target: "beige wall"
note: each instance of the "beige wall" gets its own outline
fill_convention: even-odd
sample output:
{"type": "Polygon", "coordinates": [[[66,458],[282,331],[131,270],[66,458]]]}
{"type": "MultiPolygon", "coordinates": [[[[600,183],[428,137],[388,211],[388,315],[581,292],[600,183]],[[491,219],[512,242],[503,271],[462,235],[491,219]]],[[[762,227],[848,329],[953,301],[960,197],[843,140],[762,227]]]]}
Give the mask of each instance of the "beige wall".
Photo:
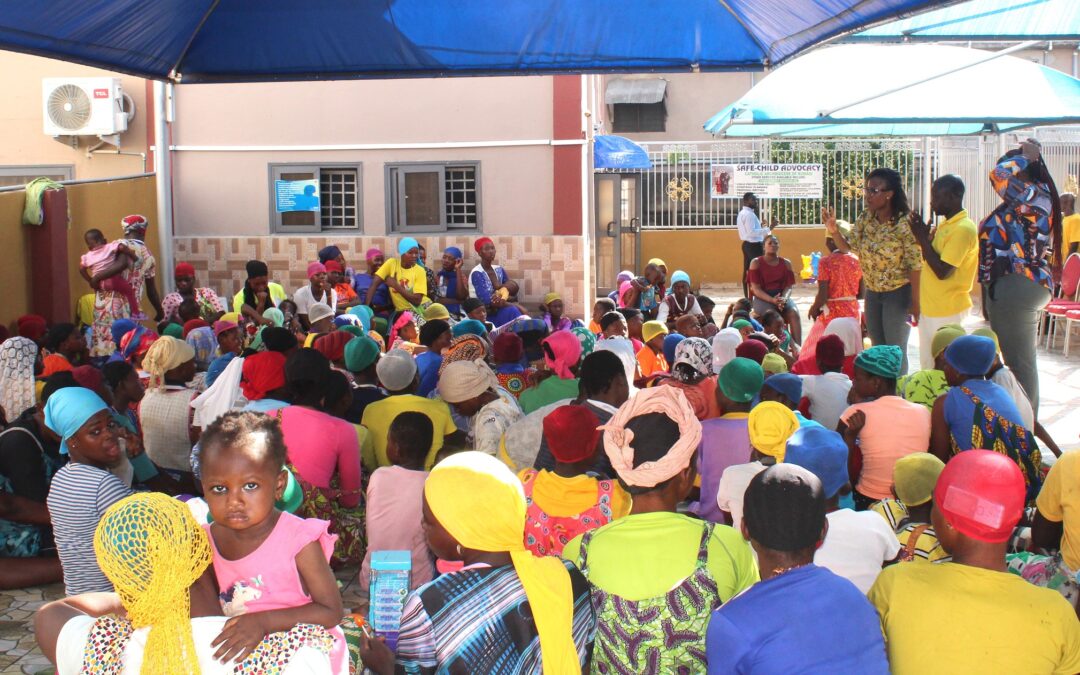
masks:
{"type": "Polygon", "coordinates": [[[127,131],[121,136],[122,150],[140,152],[146,150],[146,116],[148,109],[145,93],[145,80],[61,61],[4,51],[0,51],[0,73],[3,79],[4,95],[0,97],[0,127],[3,131],[3,141],[0,145],[0,167],[32,165],[74,165],[74,179],[90,179],[144,173],[143,161],[138,157],[96,154],[90,159],[86,154],[88,147],[98,142],[97,137],[81,137],[78,150],[55,140],[43,132],[42,101],[42,77],[121,77],[123,90],[135,100],[136,114],[127,131]]]}
{"type": "Polygon", "coordinates": [[[174,154],[174,196],[177,236],[256,236],[270,234],[269,163],[356,162],[363,163],[363,235],[376,236],[387,233],[384,187],[385,164],[389,162],[448,161],[481,161],[481,225],[485,234],[543,235],[552,233],[552,146],[435,149],[285,150],[225,152],[181,149],[185,146],[301,146],[546,140],[552,137],[552,80],[548,77],[509,77],[412,80],[391,80],[184,86],[176,88],[177,123],[173,131],[174,154]]]}

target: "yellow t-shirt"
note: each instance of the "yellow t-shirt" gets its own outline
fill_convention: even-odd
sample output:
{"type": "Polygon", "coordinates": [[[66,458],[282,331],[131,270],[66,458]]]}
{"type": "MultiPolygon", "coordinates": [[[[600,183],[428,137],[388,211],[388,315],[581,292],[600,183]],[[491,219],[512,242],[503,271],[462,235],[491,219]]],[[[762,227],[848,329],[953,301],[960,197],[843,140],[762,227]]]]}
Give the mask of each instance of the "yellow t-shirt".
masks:
{"type": "MultiPolygon", "coordinates": [[[[544,512],[555,517],[571,517],[586,511],[597,504],[598,494],[598,478],[586,475],[563,477],[547,470],[540,470],[534,478],[532,496],[533,502],[544,512]]],[[[614,480],[610,506],[612,513],[611,521],[620,518],[628,514],[631,504],[631,498],[616,481],[614,480]]],[[[525,469],[518,473],[520,478],[531,469],[525,469]]]]}
{"type": "Polygon", "coordinates": [[[1063,231],[1063,238],[1066,246],[1065,250],[1066,254],[1069,246],[1074,243],[1080,243],[1080,214],[1074,213],[1074,214],[1064,217],[1062,221],[1063,231]]]}
{"type": "MultiPolygon", "coordinates": [[[[401,267],[398,259],[390,258],[377,270],[376,275],[384,280],[394,278],[405,288],[410,291],[426,297],[428,292],[427,285],[427,278],[425,269],[417,263],[407,269],[401,267]]],[[[395,310],[402,311],[412,310],[414,306],[394,289],[390,292],[395,310]]]]}
{"type": "Polygon", "coordinates": [[[1065,452],[1051,468],[1036,501],[1037,509],[1048,521],[1064,523],[1061,550],[1064,561],[1072,570],[1080,570],[1080,452],[1065,452]]]}
{"type": "Polygon", "coordinates": [[[430,470],[434,464],[435,456],[444,444],[444,437],[457,431],[446,403],[440,400],[430,399],[410,394],[390,395],[386,398],[369,404],[365,408],[361,423],[369,430],[376,460],[379,467],[391,465],[386,453],[387,437],[390,426],[394,419],[403,412],[419,412],[427,415],[432,421],[434,430],[431,448],[425,462],[425,469],[430,470]]]}
{"type": "Polygon", "coordinates": [[[920,277],[920,314],[930,317],[943,317],[955,315],[972,307],[970,293],[978,266],[978,234],[976,226],[964,209],[955,215],[939,225],[932,241],[932,247],[940,256],[942,261],[954,267],[954,272],[944,279],[939,279],[927,264],[923,265],[920,277]]]}
{"type": "MultiPolygon", "coordinates": [[[[282,286],[274,282],[268,282],[268,289],[272,302],[275,307],[288,298],[288,296],[282,286]]],[[[233,311],[237,313],[241,313],[243,304],[243,288],[233,296],[233,311]]]]}
{"type": "Polygon", "coordinates": [[[1080,672],[1080,622],[1070,604],[1057,591],[1036,587],[1016,575],[950,562],[936,564],[900,564],[884,569],[867,595],[879,614],[887,646],[892,675],[947,673],[953,675],[999,673],[1051,674],[1080,672]]]}

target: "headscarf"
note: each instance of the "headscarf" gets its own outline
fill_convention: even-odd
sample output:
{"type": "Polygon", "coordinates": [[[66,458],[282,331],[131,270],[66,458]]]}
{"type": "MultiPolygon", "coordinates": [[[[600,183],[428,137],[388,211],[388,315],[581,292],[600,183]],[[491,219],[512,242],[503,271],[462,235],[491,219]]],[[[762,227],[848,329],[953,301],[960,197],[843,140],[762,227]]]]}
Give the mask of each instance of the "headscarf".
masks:
{"type": "MultiPolygon", "coordinates": [[[[938,329],[931,338],[931,354],[935,358],[943,352],[954,341],[958,338],[963,336],[967,333],[961,328],[950,325],[946,325],[938,329]]],[[[979,333],[976,331],[972,332],[973,336],[979,333]]]]}
{"type": "Polygon", "coordinates": [[[371,329],[371,321],[374,315],[373,309],[366,305],[358,305],[348,309],[347,314],[358,316],[365,333],[369,332],[371,329]]]}
{"type": "Polygon", "coordinates": [[[68,455],[68,446],[67,441],[83,427],[89,419],[99,412],[109,408],[95,392],[82,387],[66,387],[56,391],[49,397],[44,410],[45,425],[62,439],[59,453],[68,455]]]}
{"type": "Polygon", "coordinates": [[[248,280],[259,277],[268,276],[268,267],[265,262],[258,260],[250,260],[244,265],[248,280]]]}
{"type": "Polygon", "coordinates": [[[954,368],[959,374],[982,377],[990,370],[997,355],[997,347],[991,338],[978,335],[964,335],[956,339],[946,348],[944,355],[946,362],[954,368]]]}
{"type": "Polygon", "coordinates": [[[119,345],[122,357],[126,360],[130,362],[137,357],[144,356],[158,338],[157,334],[140,325],[123,336],[119,345]]]}
{"type": "Polygon", "coordinates": [[[450,363],[461,361],[474,361],[484,359],[486,355],[487,349],[481,338],[471,334],[453,338],[449,346],[443,353],[443,360],[439,370],[440,378],[450,363]]]}
{"type": "Polygon", "coordinates": [[[675,361],[671,368],[672,375],[676,380],[688,384],[696,384],[713,373],[711,348],[709,344],[704,338],[696,337],[689,337],[679,343],[675,351],[675,361]],[[689,371],[685,368],[676,368],[681,364],[689,367],[689,371]]]}
{"type": "Polygon", "coordinates": [[[578,364],[581,357],[581,345],[577,337],[566,331],[556,331],[542,341],[545,363],[560,379],[571,379],[575,377],[571,369],[578,364]]]}
{"type": "Polygon", "coordinates": [[[429,321],[440,320],[449,321],[451,317],[450,316],[449,311],[442,303],[432,303],[424,309],[423,315],[424,321],[429,321]]]}
{"type": "Polygon", "coordinates": [[[90,365],[83,365],[75,368],[71,371],[73,377],[78,384],[80,386],[101,395],[105,389],[104,384],[104,376],[101,370],[90,365]]]}
{"type": "Polygon", "coordinates": [[[341,251],[339,247],[335,245],[328,245],[318,251],[317,256],[322,263],[325,264],[329,261],[335,261],[341,255],[341,251]]]}
{"type": "Polygon", "coordinates": [[[389,335],[389,342],[392,346],[395,342],[398,336],[399,331],[411,323],[415,323],[414,315],[409,311],[403,311],[394,322],[389,335]]]}
{"type": "Polygon", "coordinates": [[[448,365],[439,377],[437,386],[440,397],[449,404],[459,403],[476,397],[499,386],[498,378],[488,365],[482,359],[473,361],[456,361],[448,365]]]}
{"type": "Polygon", "coordinates": [[[119,348],[122,340],[125,335],[136,328],[138,324],[130,319],[126,318],[121,318],[113,321],[110,327],[111,336],[115,345],[119,348]]]}
{"type": "Polygon", "coordinates": [[[182,325],[175,323],[168,323],[162,332],[162,334],[179,339],[183,339],[185,337],[182,325]]]}
{"type": "Polygon", "coordinates": [[[524,352],[523,340],[517,335],[513,333],[502,333],[495,340],[492,347],[493,359],[498,363],[516,363],[520,362],[524,352]]]}
{"type": "Polygon", "coordinates": [[[926,452],[916,452],[905,456],[897,460],[893,468],[893,475],[894,487],[897,497],[905,506],[910,507],[922,505],[932,499],[935,486],[938,479],[945,467],[944,462],[934,455],[926,452]]]}
{"type": "Polygon", "coordinates": [[[604,430],[604,448],[614,470],[627,486],[652,487],[675,476],[689,465],[701,439],[702,428],[683,392],[678,388],[662,386],[642,390],[625,402],[601,429],[604,430]],[[634,463],[635,452],[632,446],[634,433],[625,427],[632,419],[651,413],[662,413],[679,425],[679,438],[663,457],[655,461],[644,462],[635,468],[634,463]]]}
{"type": "Polygon", "coordinates": [[[823,335],[837,335],[843,340],[846,356],[850,356],[858,354],[863,350],[863,342],[861,325],[857,319],[850,317],[840,317],[831,320],[825,329],[823,335]]]}
{"type": "Polygon", "coordinates": [[[981,449],[973,449],[955,454],[938,477],[934,490],[934,503],[948,524],[963,535],[982,542],[1001,543],[1009,540],[1023,513],[1026,495],[1025,478],[1017,463],[1002,453],[981,449]]]}
{"type": "Polygon", "coordinates": [[[767,353],[763,359],[761,366],[766,373],[775,374],[787,374],[789,369],[786,362],[783,357],[776,353],[767,353]]]}
{"type": "Polygon", "coordinates": [[[855,360],[855,366],[873,375],[894,380],[900,378],[902,365],[903,353],[900,347],[893,345],[876,345],[858,354],[855,360]]]}
{"type": "Polygon", "coordinates": [[[314,349],[324,355],[329,361],[334,362],[342,361],[344,358],[344,351],[346,346],[355,336],[349,333],[342,331],[335,331],[319,337],[314,343],[314,349]]]}
{"type": "Polygon", "coordinates": [[[623,364],[629,389],[632,393],[637,390],[634,384],[637,374],[638,363],[636,357],[633,344],[628,338],[608,338],[606,339],[598,340],[594,352],[605,351],[610,351],[620,358],[623,364]]]}
{"type": "Polygon", "coordinates": [[[346,343],[344,350],[344,359],[346,370],[355,373],[362,372],[378,360],[381,350],[380,345],[368,336],[360,336],[346,343]]]}
{"type": "Polygon", "coordinates": [[[570,333],[576,337],[581,345],[582,351],[582,357],[589,355],[594,350],[597,340],[596,335],[591,332],[588,328],[581,326],[577,326],[570,329],[570,333]]]}
{"type": "Polygon", "coordinates": [[[654,265],[658,267],[666,267],[666,263],[662,259],[658,258],[652,258],[646,263],[649,265],[654,265]]]}
{"type": "Polygon", "coordinates": [[[415,238],[409,237],[404,237],[398,241],[397,249],[399,257],[406,254],[414,248],[419,249],[419,243],[415,238]]]}
{"type": "Polygon", "coordinates": [[[456,259],[460,259],[463,257],[463,253],[461,249],[457,247],[451,246],[452,247],[447,247],[444,251],[445,254],[449,254],[456,259]]]}
{"type": "Polygon", "coordinates": [[[145,216],[138,214],[132,214],[124,217],[120,220],[125,237],[140,239],[147,229],[150,224],[145,216]]]}
{"type": "Polygon", "coordinates": [[[16,320],[17,332],[19,336],[28,338],[35,342],[41,339],[47,331],[47,322],[45,318],[39,315],[23,315],[16,320]]]}
{"type": "Polygon", "coordinates": [[[182,327],[181,338],[186,339],[189,334],[195,329],[208,326],[207,322],[200,318],[192,319],[186,322],[182,327]]]}
{"type": "Polygon", "coordinates": [[[245,397],[250,401],[259,400],[265,398],[268,392],[285,387],[285,377],[284,370],[286,358],[283,354],[278,352],[264,351],[247,357],[243,360],[240,387],[245,397]]]}
{"type": "Polygon", "coordinates": [[[425,499],[433,515],[452,537],[464,547],[487,552],[508,552],[528,600],[539,635],[543,671],[561,674],[581,671],[572,635],[573,597],[569,574],[562,561],[552,556],[536,557],[523,546],[526,517],[526,502],[521,482],[507,466],[494,457],[481,452],[470,451],[452,455],[433,468],[424,485],[425,499]]]}
{"type": "Polygon", "coordinates": [[[285,319],[283,312],[279,309],[275,307],[271,307],[266,309],[263,313],[262,317],[269,320],[272,322],[272,326],[277,327],[283,327],[285,319]]]}
{"type": "Polygon", "coordinates": [[[594,455],[598,441],[601,439],[600,423],[595,413],[587,405],[564,405],[552,411],[543,418],[542,424],[544,437],[552,454],[557,462],[571,464],[591,459],[594,455]]]}
{"type": "Polygon", "coordinates": [[[195,277],[195,269],[191,263],[183,262],[176,263],[174,270],[174,277],[195,277]]]}
{"type": "Polygon", "coordinates": [[[365,254],[365,260],[369,262],[375,258],[383,255],[383,251],[377,247],[373,247],[368,249],[365,254]]]}
{"type": "Polygon", "coordinates": [[[644,322],[642,329],[642,334],[644,342],[648,343],[654,338],[660,335],[667,335],[669,331],[666,325],[660,321],[652,320],[644,322]]]}
{"type": "Polygon", "coordinates": [[[238,324],[236,322],[222,319],[214,322],[212,328],[215,337],[219,337],[223,333],[238,328],[238,324]]]}
{"type": "Polygon", "coordinates": [[[712,344],[713,366],[714,372],[719,372],[725,365],[736,357],[735,350],[742,341],[741,333],[735,328],[730,327],[720,330],[713,338],[712,344]]]}
{"type": "Polygon", "coordinates": [[[7,339],[0,346],[0,405],[9,423],[13,421],[26,410],[35,405],[35,386],[34,371],[36,359],[39,349],[38,345],[29,337],[18,336],[7,339]]]}
{"type": "Polygon", "coordinates": [[[548,305],[553,302],[557,300],[562,300],[562,296],[557,292],[549,292],[544,296],[543,301],[543,305],[548,305]]]}
{"type": "Polygon", "coordinates": [[[785,455],[787,441],[799,427],[798,420],[792,411],[784,405],[774,401],[766,401],[758,404],[752,409],[748,418],[748,428],[751,445],[761,453],[773,457],[778,461],[783,462],[785,455]]]}
{"type": "Polygon", "coordinates": [[[353,314],[349,314],[345,313],[335,317],[333,321],[334,325],[339,329],[347,327],[354,327],[362,333],[362,323],[359,317],[353,314]]]}
{"type": "Polygon", "coordinates": [[[454,337],[461,337],[466,335],[483,336],[487,334],[487,330],[483,323],[475,319],[466,319],[455,324],[452,329],[454,337]]]}
{"type": "Polygon", "coordinates": [[[718,387],[727,398],[736,403],[746,403],[752,401],[759,393],[764,381],[764,374],[760,365],[749,359],[737,357],[727,363],[721,370],[718,376],[718,387]]]}
{"type": "Polygon", "coordinates": [[[143,368],[151,374],[147,389],[159,389],[165,386],[165,373],[195,358],[195,351],[187,342],[166,336],[156,340],[144,356],[143,368]]]}
{"type": "Polygon", "coordinates": [[[819,340],[816,346],[816,359],[824,366],[828,368],[842,368],[845,357],[845,349],[843,341],[838,335],[826,335],[819,340]]]}
{"type": "Polygon", "coordinates": [[[149,492],[131,495],[112,505],[105,513],[97,527],[94,538],[94,549],[98,564],[117,592],[133,628],[150,627],[143,650],[143,672],[164,675],[198,674],[200,670],[193,639],[190,617],[190,587],[211,564],[212,554],[207,534],[198,524],[184,503],[160,493],[149,492]]]}
{"type": "Polygon", "coordinates": [[[43,370],[41,374],[42,379],[50,377],[56,373],[74,370],[69,360],[63,356],[58,354],[53,354],[43,358],[43,370]]]}
{"type": "Polygon", "coordinates": [[[307,278],[310,279],[316,275],[328,272],[324,264],[316,261],[308,264],[307,269],[307,278]]]}
{"type": "Polygon", "coordinates": [[[684,270],[677,270],[670,276],[668,294],[671,295],[671,289],[676,283],[685,282],[689,286],[691,282],[690,276],[684,270]]]}
{"type": "Polygon", "coordinates": [[[485,244],[489,243],[493,244],[493,240],[488,237],[482,237],[474,241],[473,247],[476,253],[479,254],[485,244]]]}
{"type": "Polygon", "coordinates": [[[616,285],[620,286],[622,283],[631,281],[635,276],[633,272],[629,270],[624,270],[619,272],[616,278],[616,285]]]}
{"type": "Polygon", "coordinates": [[[737,357],[747,358],[761,364],[768,352],[768,349],[763,342],[753,339],[747,339],[742,342],[736,347],[735,352],[737,357]]]}

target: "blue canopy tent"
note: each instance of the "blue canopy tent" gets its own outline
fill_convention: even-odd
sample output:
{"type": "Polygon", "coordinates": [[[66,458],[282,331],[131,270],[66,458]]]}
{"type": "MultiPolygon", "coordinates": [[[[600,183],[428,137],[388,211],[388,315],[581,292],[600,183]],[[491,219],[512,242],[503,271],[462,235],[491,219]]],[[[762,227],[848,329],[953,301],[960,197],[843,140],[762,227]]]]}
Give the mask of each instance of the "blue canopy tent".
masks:
{"type": "Polygon", "coordinates": [[[594,137],[594,168],[619,170],[630,169],[652,169],[652,163],[644,149],[631,140],[621,136],[613,135],[599,135],[594,137]]]}
{"type": "Polygon", "coordinates": [[[1080,122],[1080,80],[1023,59],[966,48],[937,45],[884,45],[844,44],[817,50],[794,60],[771,73],[745,95],[709,119],[703,126],[710,134],[732,136],[866,136],[873,135],[928,136],[998,132],[1029,126],[1080,122]],[[1023,95],[1008,95],[1008,83],[1023,83],[1023,95]]]}
{"type": "Polygon", "coordinates": [[[976,42],[997,42],[1013,40],[1073,41],[1080,38],[1080,3],[1075,0],[970,0],[952,6],[923,13],[917,16],[886,23],[844,37],[843,42],[943,42],[947,41],[976,42]]]}
{"type": "Polygon", "coordinates": [[[169,79],[183,83],[532,73],[642,71],[732,71],[775,66],[817,44],[863,27],[942,5],[938,0],[686,0],[676,5],[654,0],[626,0],[617,4],[595,0],[387,0],[381,3],[368,0],[109,0],[38,0],[30,2],[4,2],[0,17],[0,48],[70,61],[158,80],[169,79]]]}

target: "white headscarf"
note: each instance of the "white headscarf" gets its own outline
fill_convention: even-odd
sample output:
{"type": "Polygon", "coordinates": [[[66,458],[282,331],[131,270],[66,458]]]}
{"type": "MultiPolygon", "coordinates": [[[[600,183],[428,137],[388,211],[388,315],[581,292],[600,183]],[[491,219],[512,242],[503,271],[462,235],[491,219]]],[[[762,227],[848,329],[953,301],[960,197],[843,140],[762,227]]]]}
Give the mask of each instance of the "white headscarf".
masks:
{"type": "Polygon", "coordinates": [[[14,420],[25,410],[36,404],[34,370],[38,349],[37,344],[28,338],[17,336],[9,339],[0,344],[0,404],[9,423],[14,420]]]}
{"type": "Polygon", "coordinates": [[[736,357],[735,349],[743,340],[740,330],[729,327],[721,330],[713,338],[712,344],[713,364],[713,369],[714,373],[718,373],[725,365],[736,357]]]}
{"type": "Polygon", "coordinates": [[[855,355],[861,352],[863,348],[863,343],[861,325],[857,319],[849,317],[844,317],[831,320],[825,330],[823,336],[832,335],[837,335],[843,341],[845,352],[845,356],[850,356],[855,355]]]}
{"type": "Polygon", "coordinates": [[[628,385],[630,392],[635,392],[636,390],[634,383],[637,373],[638,364],[634,350],[633,343],[627,338],[615,337],[617,338],[606,338],[598,341],[592,352],[603,351],[610,351],[620,358],[623,363],[628,385]]]}

